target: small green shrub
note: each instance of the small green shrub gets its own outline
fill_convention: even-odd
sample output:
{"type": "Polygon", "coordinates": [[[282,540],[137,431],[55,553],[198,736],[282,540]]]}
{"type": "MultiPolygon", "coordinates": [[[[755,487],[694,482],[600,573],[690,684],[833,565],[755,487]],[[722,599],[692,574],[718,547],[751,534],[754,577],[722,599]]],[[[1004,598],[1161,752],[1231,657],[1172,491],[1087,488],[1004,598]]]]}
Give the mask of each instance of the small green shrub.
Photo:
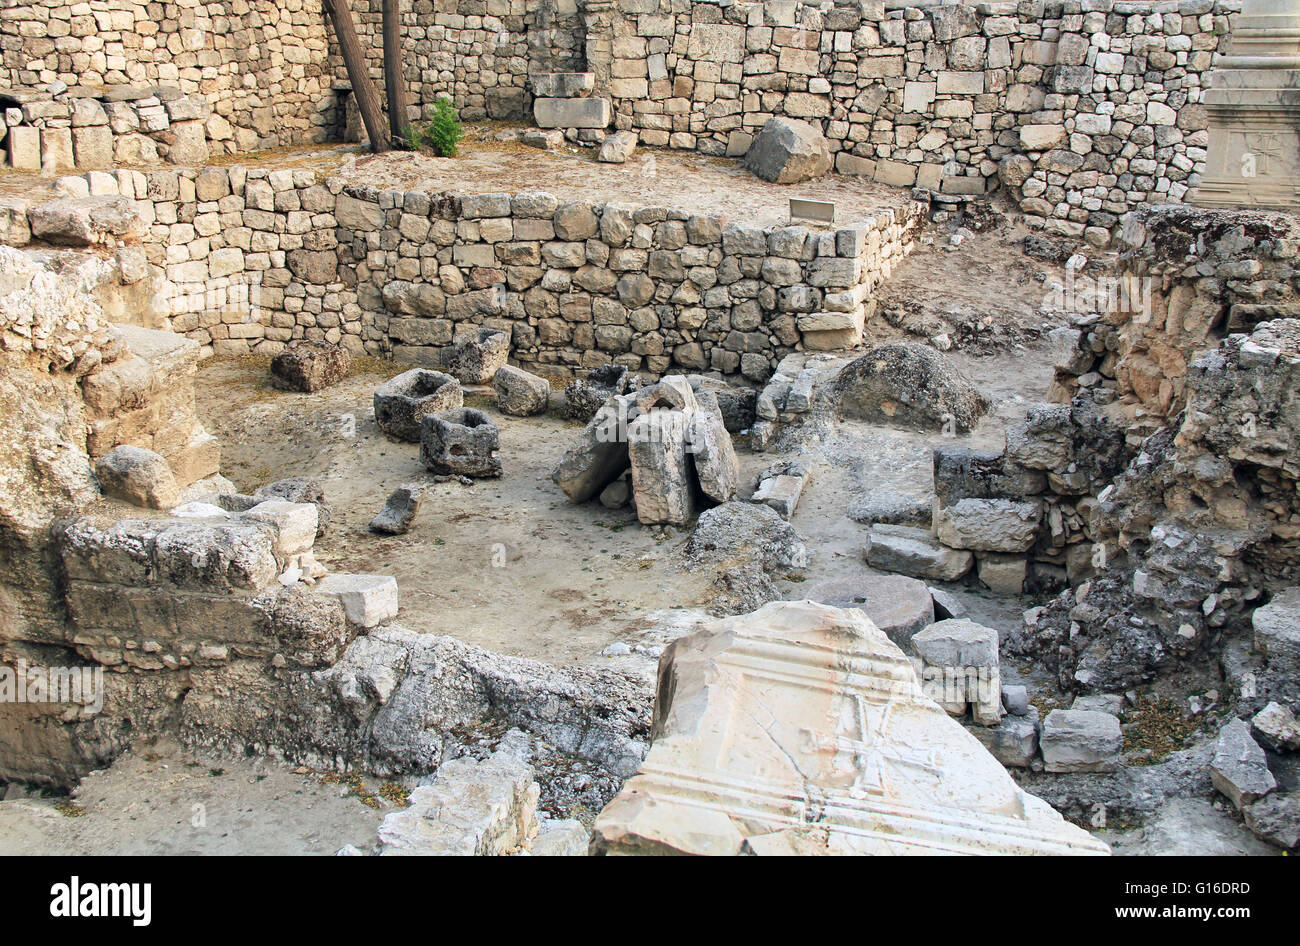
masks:
{"type": "Polygon", "coordinates": [[[415,124],[408,133],[411,146],[418,149],[428,147],[441,157],[456,157],[459,144],[465,135],[456,109],[448,99],[439,99],[435,104],[432,115],[427,121],[415,124]]]}

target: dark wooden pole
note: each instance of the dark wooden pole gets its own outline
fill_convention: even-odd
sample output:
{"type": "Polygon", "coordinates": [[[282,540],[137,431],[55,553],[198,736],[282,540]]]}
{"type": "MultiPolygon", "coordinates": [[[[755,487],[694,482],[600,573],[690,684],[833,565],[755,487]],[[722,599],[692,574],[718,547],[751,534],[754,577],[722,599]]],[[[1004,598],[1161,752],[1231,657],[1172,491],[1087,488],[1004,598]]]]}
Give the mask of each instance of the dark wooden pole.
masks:
{"type": "Polygon", "coordinates": [[[379,152],[390,150],[391,146],[389,134],[384,122],[381,103],[366,70],[365,60],[347,0],[323,0],[323,6],[332,23],[358,108],[370,139],[372,151],[379,152]]]}
{"type": "Polygon", "coordinates": [[[407,139],[406,126],[407,122],[406,101],[402,69],[400,39],[400,0],[383,0],[382,8],[383,58],[388,111],[391,134],[394,143],[403,142],[407,139]]]}

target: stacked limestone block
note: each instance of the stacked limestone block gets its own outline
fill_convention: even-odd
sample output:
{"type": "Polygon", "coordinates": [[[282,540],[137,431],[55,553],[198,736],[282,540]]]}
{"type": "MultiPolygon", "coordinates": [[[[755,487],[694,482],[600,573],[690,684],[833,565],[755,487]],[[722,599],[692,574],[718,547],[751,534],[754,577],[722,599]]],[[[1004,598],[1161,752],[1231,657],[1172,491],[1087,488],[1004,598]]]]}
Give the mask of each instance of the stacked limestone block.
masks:
{"type": "Polygon", "coordinates": [[[218,473],[220,445],[202,426],[196,415],[193,384],[200,350],[198,344],[172,333],[119,324],[128,352],[85,376],[80,382],[89,420],[87,451],[91,458],[99,458],[121,444],[144,448],[163,456],[180,488],[218,473]]]}
{"type": "Polygon", "coordinates": [[[186,97],[174,88],[138,89],[126,86],[90,93],[80,89],[55,96],[34,92],[0,93],[0,105],[4,105],[8,164],[15,169],[54,172],[76,169],[98,169],[165,162],[173,164],[203,164],[210,155],[204,123],[211,110],[202,96],[186,97]]]}
{"type": "MultiPolygon", "coordinates": [[[[522,366],[560,377],[612,362],[660,375],[674,365],[689,371],[713,370],[765,381],[780,359],[800,346],[849,347],[857,343],[876,288],[909,250],[926,205],[910,198],[829,231],[798,226],[758,228],[664,207],[560,201],[547,193],[437,195],[354,186],[337,177],[318,182],[313,171],[212,167],[84,175],[98,187],[130,191],[170,326],[218,355],[275,354],[294,338],[341,344],[354,354],[386,354],[433,369],[450,369],[458,340],[492,329],[508,333],[513,358],[522,366]]],[[[19,234],[31,208],[13,207],[8,229],[19,234]]]]}
{"type": "MultiPolygon", "coordinates": [[[[42,90],[62,86],[69,98],[93,93],[120,103],[137,103],[162,90],[200,105],[184,118],[165,115],[168,122],[197,123],[197,130],[183,129],[175,135],[189,146],[207,141],[212,151],[232,153],[335,138],[339,99],[334,90],[334,64],[329,61],[328,27],[319,0],[287,5],[261,0],[238,4],[209,0],[162,8],[143,0],[108,0],[90,5],[60,1],[18,5],[5,11],[0,27],[6,41],[0,54],[0,80],[11,89],[42,90]]],[[[141,129],[115,134],[147,149],[137,138],[153,139],[145,127],[164,118],[154,113],[143,119],[141,129]]],[[[165,128],[157,140],[160,150],[172,147],[165,128]]]]}
{"type": "Polygon", "coordinates": [[[835,153],[835,169],[892,184],[976,195],[1005,184],[1033,224],[1102,244],[1110,239],[1120,215],[1137,204],[1181,201],[1204,167],[1208,140],[1202,97],[1214,53],[1226,37],[1234,5],[1192,0],[1174,6],[1153,4],[1005,3],[894,8],[878,2],[819,8],[811,5],[740,3],[725,7],[698,1],[610,22],[609,60],[587,64],[597,75],[607,69],[616,127],[636,130],[645,144],[743,156],[757,131],[775,113],[820,126],[835,153]]]}

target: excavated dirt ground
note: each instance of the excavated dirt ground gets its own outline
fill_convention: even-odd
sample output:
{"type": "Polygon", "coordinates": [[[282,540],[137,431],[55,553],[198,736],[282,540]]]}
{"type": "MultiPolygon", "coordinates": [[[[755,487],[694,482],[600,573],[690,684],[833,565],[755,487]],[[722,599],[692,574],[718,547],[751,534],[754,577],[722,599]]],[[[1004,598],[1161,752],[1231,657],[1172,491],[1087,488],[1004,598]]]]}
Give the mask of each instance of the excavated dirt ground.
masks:
{"type": "MultiPolygon", "coordinates": [[[[680,571],[675,556],[687,533],[670,529],[668,537],[639,523],[631,509],[609,510],[596,503],[572,505],[548,476],[581,426],[552,413],[530,419],[499,415],[488,389],[470,390],[466,403],[485,409],[501,429],[501,454],[506,472],[499,480],[434,482],[418,459],[418,445],[390,440],[375,426],[371,395],[383,376],[406,367],[365,360],[352,376],[326,391],[310,395],[277,391],[268,384],[265,358],[211,359],[202,365],[197,386],[200,418],[222,443],[222,471],[243,492],[288,476],[319,476],[333,509],[329,531],[316,545],[316,556],[332,570],[391,574],[397,578],[401,597],[400,623],[421,632],[450,635],[488,649],[562,665],[589,664],[653,673],[653,653],[610,658],[599,653],[613,641],[652,646],[663,638],[647,632],[656,625],[695,616],[663,614],[665,609],[700,609],[712,595],[705,576],[680,571]],[[406,481],[431,483],[411,532],[396,537],[372,534],[366,527],[392,490],[406,481]]],[[[844,422],[816,449],[816,471],[792,522],[817,555],[802,577],[808,580],[870,573],[861,556],[866,528],[846,517],[849,501],[869,488],[926,494],[930,489],[930,453],[938,436],[844,422]]],[[[960,441],[974,447],[1001,448],[1003,426],[1023,413],[1025,400],[1040,400],[1051,377],[1046,354],[1039,350],[986,358],[950,357],[999,404],[974,433],[960,441]]],[[[972,593],[972,610],[1018,619],[1019,603],[972,593]]],[[[741,464],[752,490],[758,471],[790,454],[754,453],[741,447],[741,464]]],[[[800,580],[783,582],[786,597],[798,597],[800,580]]]]}

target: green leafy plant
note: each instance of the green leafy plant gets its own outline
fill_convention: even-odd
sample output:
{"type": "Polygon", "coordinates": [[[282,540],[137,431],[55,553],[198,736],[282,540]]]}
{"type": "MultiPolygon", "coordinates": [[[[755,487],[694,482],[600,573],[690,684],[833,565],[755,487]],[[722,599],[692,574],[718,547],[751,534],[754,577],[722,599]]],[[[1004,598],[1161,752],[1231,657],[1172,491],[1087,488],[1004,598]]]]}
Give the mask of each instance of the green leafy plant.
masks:
{"type": "Polygon", "coordinates": [[[411,145],[418,149],[428,147],[441,157],[455,157],[464,134],[457,110],[447,98],[436,100],[432,114],[427,121],[415,124],[410,128],[409,137],[411,145]]]}

